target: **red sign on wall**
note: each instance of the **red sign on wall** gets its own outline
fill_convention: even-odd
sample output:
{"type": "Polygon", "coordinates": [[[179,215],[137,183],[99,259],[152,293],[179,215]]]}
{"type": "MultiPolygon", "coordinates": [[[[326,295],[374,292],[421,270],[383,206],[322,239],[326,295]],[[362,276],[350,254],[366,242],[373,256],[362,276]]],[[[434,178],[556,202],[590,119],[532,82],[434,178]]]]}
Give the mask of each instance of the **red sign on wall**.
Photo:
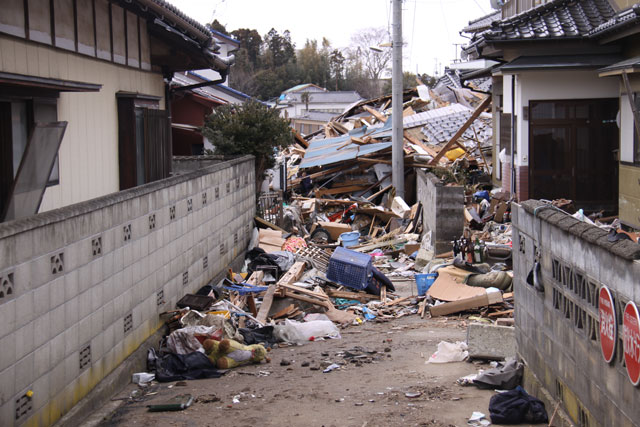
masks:
{"type": "Polygon", "coordinates": [[[609,290],[606,286],[601,286],[599,293],[599,312],[600,334],[601,351],[605,361],[608,363],[612,361],[614,356],[617,338],[617,325],[614,305],[612,296],[609,290]]]}
{"type": "Polygon", "coordinates": [[[640,318],[637,307],[633,301],[629,301],[625,307],[623,317],[623,335],[624,357],[629,378],[633,385],[638,385],[640,382],[640,318]]]}

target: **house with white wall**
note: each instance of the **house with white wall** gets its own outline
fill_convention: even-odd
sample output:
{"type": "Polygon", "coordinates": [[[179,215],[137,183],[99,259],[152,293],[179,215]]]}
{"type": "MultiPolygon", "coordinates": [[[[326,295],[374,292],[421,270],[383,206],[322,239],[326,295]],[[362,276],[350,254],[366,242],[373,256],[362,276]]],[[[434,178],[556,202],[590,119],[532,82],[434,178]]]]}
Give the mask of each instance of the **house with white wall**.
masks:
{"type": "Polygon", "coordinates": [[[171,161],[170,111],[167,99],[169,82],[174,72],[198,69],[212,69],[224,75],[232,60],[222,54],[211,32],[163,0],[112,1],[100,0],[86,2],[80,7],[72,0],[3,1],[0,20],[0,158],[0,214],[10,219],[53,209],[101,196],[169,176],[171,161]],[[51,128],[37,129],[42,144],[60,145],[47,154],[33,141],[33,150],[28,150],[29,138],[37,123],[63,122],[55,133],[51,128]],[[49,177],[29,179],[35,169],[47,169],[53,164],[49,177]],[[28,193],[31,204],[21,204],[19,198],[28,193]],[[31,181],[31,187],[24,187],[21,183],[31,181]]]}
{"type": "MultiPolygon", "coordinates": [[[[494,159],[506,159],[494,169],[496,181],[524,201],[529,198],[544,199],[567,198],[589,211],[618,212],[619,190],[626,191],[620,174],[624,167],[621,161],[632,141],[624,137],[633,124],[627,120],[619,82],[615,79],[602,77],[599,70],[617,63],[632,54],[634,36],[628,31],[635,31],[630,16],[635,14],[636,7],[629,8],[632,2],[623,1],[591,0],[573,2],[557,0],[529,5],[513,0],[502,6],[502,19],[493,23],[490,29],[478,34],[465,49],[470,57],[497,60],[503,64],[493,69],[493,100],[496,125],[494,159]]],[[[640,226],[640,218],[631,222],[640,226]]]]}

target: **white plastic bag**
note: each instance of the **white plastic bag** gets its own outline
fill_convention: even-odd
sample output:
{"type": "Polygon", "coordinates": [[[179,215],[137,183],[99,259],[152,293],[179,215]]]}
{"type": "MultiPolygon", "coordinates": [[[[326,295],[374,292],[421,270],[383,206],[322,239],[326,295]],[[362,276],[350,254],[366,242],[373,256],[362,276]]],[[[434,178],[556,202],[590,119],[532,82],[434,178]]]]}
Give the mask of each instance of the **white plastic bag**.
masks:
{"type": "Polygon", "coordinates": [[[326,320],[315,320],[308,322],[299,322],[286,319],[284,325],[276,325],[274,328],[274,336],[280,340],[290,343],[298,344],[302,344],[312,339],[328,337],[331,338],[341,338],[338,329],[332,321],[326,320]]]}
{"type": "Polygon", "coordinates": [[[437,351],[431,355],[431,357],[424,363],[440,363],[457,362],[465,360],[468,357],[467,344],[463,342],[449,343],[451,342],[441,341],[437,347],[437,351]]]}

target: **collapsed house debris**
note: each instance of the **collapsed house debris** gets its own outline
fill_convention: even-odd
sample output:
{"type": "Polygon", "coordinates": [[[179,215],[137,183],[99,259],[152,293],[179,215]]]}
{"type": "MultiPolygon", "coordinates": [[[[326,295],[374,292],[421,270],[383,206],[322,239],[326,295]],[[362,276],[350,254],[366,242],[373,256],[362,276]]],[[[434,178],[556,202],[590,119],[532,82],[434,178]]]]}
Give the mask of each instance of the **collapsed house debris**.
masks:
{"type": "MultiPolygon", "coordinates": [[[[391,182],[391,125],[390,96],[361,102],[326,124],[323,131],[305,137],[294,131],[296,144],[279,154],[279,166],[271,175],[270,191],[259,196],[258,212],[244,267],[240,272],[230,270],[222,281],[210,284],[178,301],[176,310],[163,313],[168,333],[159,350],[148,357],[157,382],[219,377],[228,370],[245,364],[270,362],[272,349],[326,339],[341,339],[341,330],[370,322],[384,322],[410,315],[432,318],[457,317],[468,327],[467,343],[442,343],[427,363],[440,363],[475,358],[486,360],[510,360],[515,354],[511,258],[512,252],[511,195],[491,185],[491,116],[486,113],[491,98],[465,89],[454,94],[465,97],[465,104],[443,101],[445,97],[422,87],[406,92],[403,110],[406,197],[397,197],[391,182]],[[459,187],[463,196],[459,212],[462,224],[443,252],[435,250],[433,232],[426,227],[425,203],[435,203],[417,192],[416,175],[427,172],[442,186],[459,187]]],[[[548,205],[554,209],[572,209],[572,201],[558,200],[548,205]]],[[[638,239],[612,228],[612,239],[638,239]]],[[[542,289],[534,265],[530,284],[542,289]]],[[[341,368],[340,363],[319,367],[326,373],[341,368]]],[[[575,218],[592,221],[579,210],[575,218]]]]}

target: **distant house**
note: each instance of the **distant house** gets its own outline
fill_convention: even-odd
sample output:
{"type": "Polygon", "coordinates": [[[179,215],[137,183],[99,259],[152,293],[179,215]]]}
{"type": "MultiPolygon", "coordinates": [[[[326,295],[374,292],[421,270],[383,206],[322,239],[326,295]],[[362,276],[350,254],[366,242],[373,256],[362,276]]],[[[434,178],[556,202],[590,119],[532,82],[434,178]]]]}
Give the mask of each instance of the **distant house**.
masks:
{"type": "MultiPolygon", "coordinates": [[[[252,98],[248,95],[229,87],[227,75],[213,69],[203,69],[174,74],[171,84],[172,128],[173,155],[182,156],[198,155],[203,154],[205,149],[214,149],[202,134],[200,130],[206,118],[216,106],[227,104],[241,104],[252,98]]],[[[209,28],[213,38],[220,47],[220,55],[227,57],[237,50],[239,42],[231,37],[209,28]]]]}
{"type": "Polygon", "coordinates": [[[344,112],[346,108],[364,99],[357,92],[353,91],[328,91],[312,84],[305,84],[296,86],[282,93],[278,101],[277,106],[281,112],[281,116],[291,119],[291,126],[303,134],[307,134],[312,133],[318,130],[333,117],[339,115],[344,112]]]}
{"type": "Polygon", "coordinates": [[[7,212],[7,220],[72,204],[167,177],[171,167],[171,136],[169,119],[168,84],[175,72],[197,69],[211,69],[224,77],[232,59],[222,55],[210,31],[162,0],[97,0],[83,3],[81,7],[71,0],[55,1],[3,1],[0,26],[0,212],[7,212]],[[53,162],[51,175],[30,179],[37,172],[42,176],[53,162]],[[45,122],[58,124],[54,126],[37,125],[45,122]]]}

